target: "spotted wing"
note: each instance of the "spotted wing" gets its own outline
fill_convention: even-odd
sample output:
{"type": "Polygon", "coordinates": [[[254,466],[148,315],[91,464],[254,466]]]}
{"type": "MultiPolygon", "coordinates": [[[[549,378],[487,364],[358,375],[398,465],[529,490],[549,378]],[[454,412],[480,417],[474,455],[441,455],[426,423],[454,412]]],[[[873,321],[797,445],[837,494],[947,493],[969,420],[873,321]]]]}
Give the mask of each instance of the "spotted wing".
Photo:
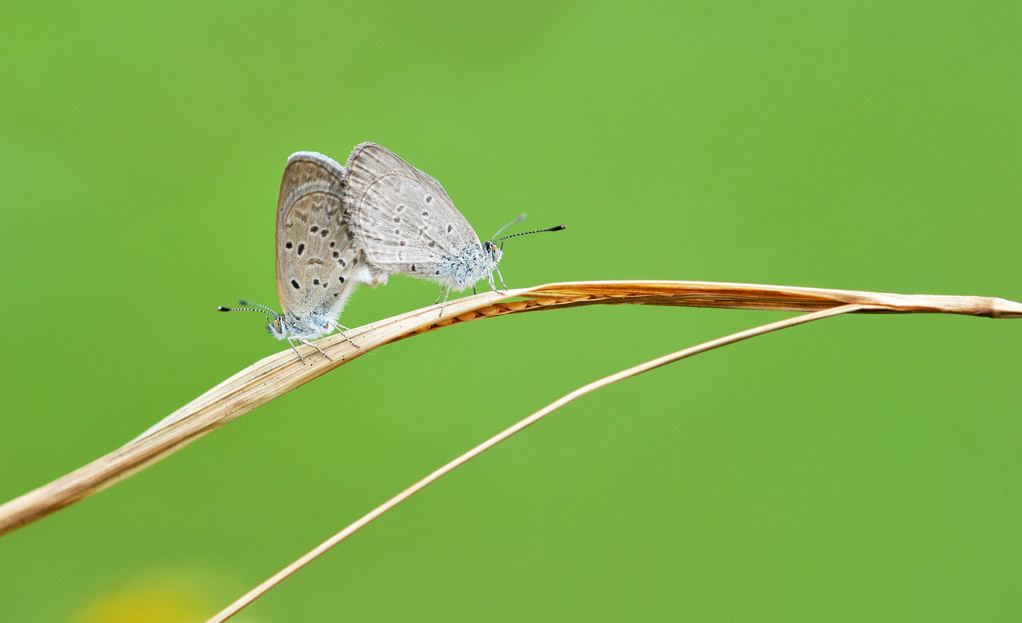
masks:
{"type": "Polygon", "coordinates": [[[431,278],[444,261],[459,255],[471,244],[480,245],[479,238],[463,215],[459,212],[439,182],[381,146],[371,143],[363,143],[355,148],[348,162],[347,203],[354,236],[365,252],[371,264],[388,273],[397,273],[426,278],[431,278]]]}
{"type": "Polygon", "coordinates": [[[278,202],[276,238],[276,264],[278,293],[284,315],[290,312],[335,321],[358,278],[361,249],[355,242],[343,217],[344,212],[343,193],[346,175],[345,168],[326,156],[313,152],[298,152],[290,156],[283,175],[278,202]]]}

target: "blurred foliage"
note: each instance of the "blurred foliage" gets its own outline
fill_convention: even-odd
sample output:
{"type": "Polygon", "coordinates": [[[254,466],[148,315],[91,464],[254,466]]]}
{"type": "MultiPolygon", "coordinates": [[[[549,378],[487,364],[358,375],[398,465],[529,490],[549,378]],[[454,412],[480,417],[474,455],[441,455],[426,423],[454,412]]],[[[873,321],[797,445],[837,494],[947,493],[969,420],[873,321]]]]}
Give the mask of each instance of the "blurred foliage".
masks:
{"type": "MultiPolygon", "coordinates": [[[[115,3],[9,3],[0,7],[0,160],[5,222],[0,231],[3,294],[9,327],[1,348],[0,499],[11,498],[104,454],[247,364],[284,347],[263,333],[260,318],[213,313],[241,296],[274,306],[273,228],[277,186],[289,152],[315,149],[343,161],[356,142],[376,140],[440,180],[482,237],[525,210],[530,228],[566,223],[566,232],[508,240],[501,271],[511,287],[574,279],[675,278],[1019,298],[1022,162],[1022,5],[1015,3],[467,3],[115,3]]],[[[1022,617],[1019,473],[1021,324],[972,317],[846,317],[771,336],[671,366],[589,397],[466,467],[304,571],[244,613],[251,621],[1016,620],[1022,617]]],[[[0,540],[0,620],[24,622],[95,621],[96,604],[118,603],[136,575],[189,577],[205,592],[181,597],[184,608],[222,606],[382,500],[486,436],[586,381],[666,352],[779,317],[769,313],[623,307],[530,314],[469,325],[391,345],[276,401],[113,488],[0,540]]],[[[352,327],[433,302],[437,290],[418,280],[395,278],[384,288],[356,291],[341,321],[352,327]]]]}

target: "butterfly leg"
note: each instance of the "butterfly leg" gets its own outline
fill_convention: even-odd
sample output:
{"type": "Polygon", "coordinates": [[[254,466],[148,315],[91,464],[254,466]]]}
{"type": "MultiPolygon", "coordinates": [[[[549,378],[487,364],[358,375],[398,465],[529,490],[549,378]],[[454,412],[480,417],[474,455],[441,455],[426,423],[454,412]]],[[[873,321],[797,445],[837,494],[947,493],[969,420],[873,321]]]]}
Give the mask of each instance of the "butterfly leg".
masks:
{"type": "MultiPolygon", "coordinates": [[[[500,271],[499,268],[495,267],[495,271],[502,285],[502,289],[505,294],[508,290],[508,289],[500,271]]],[[[492,272],[489,277],[491,286],[495,290],[492,272]]]]}
{"type": "MultiPolygon", "coordinates": [[[[451,290],[451,286],[442,286],[440,293],[434,305],[440,302],[442,297],[442,301],[444,304],[447,302],[449,294],[451,290]]],[[[439,317],[443,316],[443,305],[441,305],[440,310],[439,317]]]]}
{"type": "Polygon", "coordinates": [[[317,345],[308,341],[303,339],[298,339],[301,343],[312,347],[319,351],[325,358],[332,361],[332,359],[317,345]]]}
{"type": "Polygon", "coordinates": [[[351,330],[345,326],[335,322],[334,327],[354,348],[359,348],[357,344],[348,337],[344,332],[346,330],[351,330]]]}
{"type": "Polygon", "coordinates": [[[298,355],[301,362],[304,363],[304,358],[301,354],[297,349],[292,339],[288,339],[288,342],[291,347],[297,355],[298,355]]]}

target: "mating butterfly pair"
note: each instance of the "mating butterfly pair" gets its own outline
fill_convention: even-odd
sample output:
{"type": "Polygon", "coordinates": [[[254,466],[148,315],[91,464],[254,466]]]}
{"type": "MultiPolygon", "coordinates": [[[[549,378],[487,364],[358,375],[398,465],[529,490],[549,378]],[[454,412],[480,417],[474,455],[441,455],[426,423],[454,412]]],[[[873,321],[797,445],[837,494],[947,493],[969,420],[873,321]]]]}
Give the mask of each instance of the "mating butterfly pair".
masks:
{"type": "MultiPolygon", "coordinates": [[[[346,328],[336,322],[351,292],[359,283],[374,287],[387,282],[389,274],[404,274],[441,283],[440,298],[446,299],[451,290],[463,291],[484,277],[495,290],[493,271],[503,280],[497,267],[502,251],[495,243],[513,235],[482,242],[464,216],[459,212],[439,182],[379,145],[365,142],[354,149],[345,167],[317,152],[297,152],[289,157],[281,183],[276,222],[276,263],[277,289],[283,311],[279,314],[262,305],[240,302],[254,307],[233,308],[219,307],[220,311],[258,311],[271,316],[266,329],[279,340],[286,339],[299,355],[295,342],[317,347],[309,341],[346,328]]],[[[494,238],[508,226],[523,219],[523,215],[497,232],[494,238]]],[[[560,226],[541,231],[564,229],[560,226]]]]}

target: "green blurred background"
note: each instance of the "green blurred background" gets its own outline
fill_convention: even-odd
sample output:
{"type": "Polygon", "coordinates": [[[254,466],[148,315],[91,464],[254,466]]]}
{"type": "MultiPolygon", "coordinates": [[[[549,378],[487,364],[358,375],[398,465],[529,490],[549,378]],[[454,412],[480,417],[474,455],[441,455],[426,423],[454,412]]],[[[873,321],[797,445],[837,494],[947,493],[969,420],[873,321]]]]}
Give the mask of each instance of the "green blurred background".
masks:
{"type": "MultiPolygon", "coordinates": [[[[273,248],[275,202],[284,162],[293,150],[319,150],[343,162],[356,142],[378,141],[440,180],[482,237],[525,210],[531,228],[567,223],[568,231],[508,241],[501,271],[514,288],[559,280],[663,278],[1022,298],[1022,115],[1022,5],[1015,3],[468,3],[13,3],[0,6],[0,146],[4,325],[0,499],[11,499],[117,447],[238,370],[280,349],[255,316],[216,314],[214,307],[244,297],[276,306],[273,248]]],[[[588,396],[439,483],[297,575],[238,617],[238,621],[939,621],[1022,620],[1022,420],[1022,323],[965,317],[918,315],[842,317],[713,352],[588,396]]],[[[655,356],[786,315],[760,312],[610,307],[522,315],[466,325],[384,347],[269,404],[111,489],[0,539],[0,621],[145,622],[198,620],[218,609],[377,504],[456,454],[581,384],[655,356]]],[[[434,302],[434,284],[396,276],[384,288],[356,291],[341,320],[352,327],[434,302]]]]}

